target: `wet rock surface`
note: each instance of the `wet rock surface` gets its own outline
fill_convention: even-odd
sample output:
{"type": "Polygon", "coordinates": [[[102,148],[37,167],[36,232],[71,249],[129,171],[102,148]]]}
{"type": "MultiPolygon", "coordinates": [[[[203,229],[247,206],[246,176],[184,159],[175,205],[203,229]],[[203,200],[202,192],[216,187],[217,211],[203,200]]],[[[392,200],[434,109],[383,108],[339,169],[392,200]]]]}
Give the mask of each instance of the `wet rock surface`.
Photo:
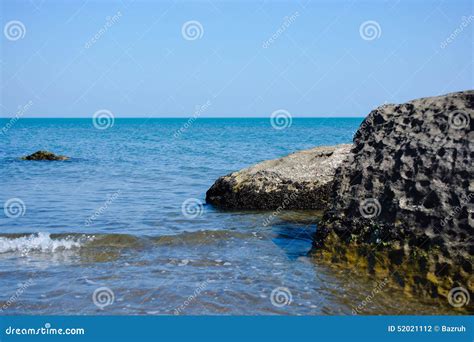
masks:
{"type": "Polygon", "coordinates": [[[291,154],[279,159],[265,161],[250,167],[219,178],[206,193],[206,202],[222,208],[233,209],[326,209],[335,172],[349,152],[351,144],[325,147],[319,147],[291,154]]]}
{"type": "Polygon", "coordinates": [[[472,161],[474,153],[474,91],[465,91],[442,96],[418,99],[401,105],[384,105],[372,111],[361,125],[354,138],[354,145],[349,155],[338,168],[332,190],[333,198],[318,228],[314,242],[314,250],[334,262],[347,262],[360,265],[372,273],[377,273],[398,283],[406,292],[416,295],[451,299],[450,289],[461,287],[472,293],[474,280],[472,267],[474,248],[473,231],[474,181],[474,167],[472,161]]]}
{"type": "Polygon", "coordinates": [[[24,160],[45,161],[43,160],[50,161],[58,161],[67,160],[70,158],[62,155],[57,155],[51,152],[47,151],[38,151],[30,155],[22,157],[21,159],[24,160]]]}

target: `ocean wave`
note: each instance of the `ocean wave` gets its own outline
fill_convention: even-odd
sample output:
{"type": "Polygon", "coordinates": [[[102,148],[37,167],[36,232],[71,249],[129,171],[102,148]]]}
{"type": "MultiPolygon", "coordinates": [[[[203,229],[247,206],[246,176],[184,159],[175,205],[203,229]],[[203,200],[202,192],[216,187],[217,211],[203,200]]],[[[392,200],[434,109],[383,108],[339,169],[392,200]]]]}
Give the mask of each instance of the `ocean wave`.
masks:
{"type": "Polygon", "coordinates": [[[23,235],[19,234],[7,236],[7,235],[0,236],[0,253],[19,252],[23,254],[27,254],[34,251],[43,252],[52,252],[64,250],[69,250],[81,247],[87,238],[82,237],[66,236],[63,238],[52,238],[50,233],[46,232],[39,232],[41,233],[29,234],[25,234],[23,235]]]}
{"type": "Polygon", "coordinates": [[[179,234],[173,235],[165,235],[158,237],[153,238],[154,243],[158,245],[178,245],[187,244],[196,245],[211,244],[215,243],[219,241],[226,241],[232,239],[246,239],[255,238],[259,236],[256,232],[249,232],[245,233],[236,231],[226,230],[202,230],[198,231],[188,232],[183,232],[179,234]]]}
{"type": "Polygon", "coordinates": [[[65,251],[70,250],[87,250],[87,253],[102,253],[131,248],[132,249],[151,248],[157,245],[164,246],[195,245],[213,244],[234,239],[245,239],[262,238],[262,235],[256,232],[240,232],[228,230],[202,230],[198,231],[186,231],[171,235],[151,236],[138,236],[126,234],[103,234],[67,233],[55,234],[47,232],[10,234],[0,234],[0,254],[5,253],[20,253],[25,255],[31,252],[39,252],[48,253],[65,251]]]}

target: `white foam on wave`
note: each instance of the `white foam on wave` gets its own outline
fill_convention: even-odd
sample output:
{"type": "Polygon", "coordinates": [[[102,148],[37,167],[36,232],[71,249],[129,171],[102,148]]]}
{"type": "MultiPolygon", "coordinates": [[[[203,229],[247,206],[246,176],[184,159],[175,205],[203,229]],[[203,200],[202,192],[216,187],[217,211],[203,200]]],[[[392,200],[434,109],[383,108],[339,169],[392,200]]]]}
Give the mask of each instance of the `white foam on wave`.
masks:
{"type": "Polygon", "coordinates": [[[20,252],[23,254],[27,254],[32,251],[47,252],[53,252],[61,250],[68,250],[81,247],[81,241],[70,238],[54,239],[50,238],[50,233],[43,232],[31,235],[17,238],[13,238],[0,237],[0,253],[15,252],[20,252]]]}

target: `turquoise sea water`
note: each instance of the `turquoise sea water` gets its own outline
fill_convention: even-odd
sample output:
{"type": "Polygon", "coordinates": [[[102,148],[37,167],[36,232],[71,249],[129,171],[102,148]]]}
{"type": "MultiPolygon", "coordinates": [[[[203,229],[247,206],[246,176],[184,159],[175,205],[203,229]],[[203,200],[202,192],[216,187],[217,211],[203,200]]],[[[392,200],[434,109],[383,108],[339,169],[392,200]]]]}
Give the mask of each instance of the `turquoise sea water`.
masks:
{"type": "MultiPolygon", "coordinates": [[[[190,122],[186,119],[116,119],[112,127],[102,130],[95,128],[91,119],[40,119],[0,120],[0,127],[6,128],[1,136],[0,165],[2,178],[0,229],[0,308],[3,314],[331,314],[350,314],[378,284],[320,264],[307,255],[316,226],[312,212],[286,212],[272,219],[269,226],[262,225],[271,212],[225,212],[204,204],[205,192],[218,177],[266,159],[277,158],[298,150],[350,142],[362,118],[316,119],[294,119],[290,128],[275,130],[268,119],[200,119],[190,122]],[[72,157],[70,161],[56,162],[23,161],[18,158],[39,150],[47,150],[72,157]]],[[[364,313],[444,313],[442,309],[411,300],[400,305],[402,294],[391,291],[383,292],[364,306],[364,313]]]]}
{"type": "Polygon", "coordinates": [[[82,232],[84,221],[116,191],[121,191],[117,199],[88,229],[94,232],[145,234],[172,234],[190,230],[223,228],[215,225],[225,218],[209,209],[217,217],[203,216],[200,222],[184,220],[181,214],[181,203],[189,198],[204,200],[206,191],[218,177],[266,159],[276,158],[298,150],[316,146],[348,142],[362,119],[294,119],[291,127],[281,130],[273,129],[268,119],[198,119],[176,138],[174,133],[187,123],[187,119],[116,119],[112,127],[104,130],[99,130],[94,127],[91,119],[20,119],[2,137],[0,160],[5,182],[0,203],[12,197],[20,197],[27,205],[27,214],[16,220],[0,217],[3,233],[36,232],[41,229],[56,233],[82,232]],[[43,163],[19,161],[18,157],[35,152],[37,150],[47,150],[73,157],[71,161],[60,163],[43,163]]]}

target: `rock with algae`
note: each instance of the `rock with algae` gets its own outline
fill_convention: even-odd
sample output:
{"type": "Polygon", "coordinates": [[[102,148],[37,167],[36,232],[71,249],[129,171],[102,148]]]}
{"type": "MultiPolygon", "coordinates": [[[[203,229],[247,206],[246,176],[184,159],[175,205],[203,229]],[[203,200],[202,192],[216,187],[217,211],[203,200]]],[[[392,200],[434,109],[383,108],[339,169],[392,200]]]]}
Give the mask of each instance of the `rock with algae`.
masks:
{"type": "Polygon", "coordinates": [[[41,160],[54,161],[61,161],[70,159],[69,157],[61,155],[57,155],[51,152],[47,151],[40,150],[30,155],[22,157],[21,159],[24,160],[43,161],[41,160]]]}
{"type": "Polygon", "coordinates": [[[267,160],[250,167],[219,178],[206,193],[206,202],[223,208],[232,209],[325,209],[330,196],[330,191],[336,169],[344,159],[350,151],[351,144],[332,146],[324,146],[297,152],[275,160],[267,160]]]}
{"type": "Polygon", "coordinates": [[[466,91],[440,96],[420,99],[397,105],[384,105],[372,111],[361,125],[354,138],[354,145],[348,157],[341,164],[336,172],[332,190],[333,196],[331,204],[320,223],[314,241],[314,251],[335,262],[346,262],[366,267],[369,272],[388,276],[397,282],[405,291],[417,296],[439,298],[448,303],[450,290],[460,287],[472,293],[474,289],[473,266],[474,242],[473,238],[474,176],[474,91],[466,91]]]}

